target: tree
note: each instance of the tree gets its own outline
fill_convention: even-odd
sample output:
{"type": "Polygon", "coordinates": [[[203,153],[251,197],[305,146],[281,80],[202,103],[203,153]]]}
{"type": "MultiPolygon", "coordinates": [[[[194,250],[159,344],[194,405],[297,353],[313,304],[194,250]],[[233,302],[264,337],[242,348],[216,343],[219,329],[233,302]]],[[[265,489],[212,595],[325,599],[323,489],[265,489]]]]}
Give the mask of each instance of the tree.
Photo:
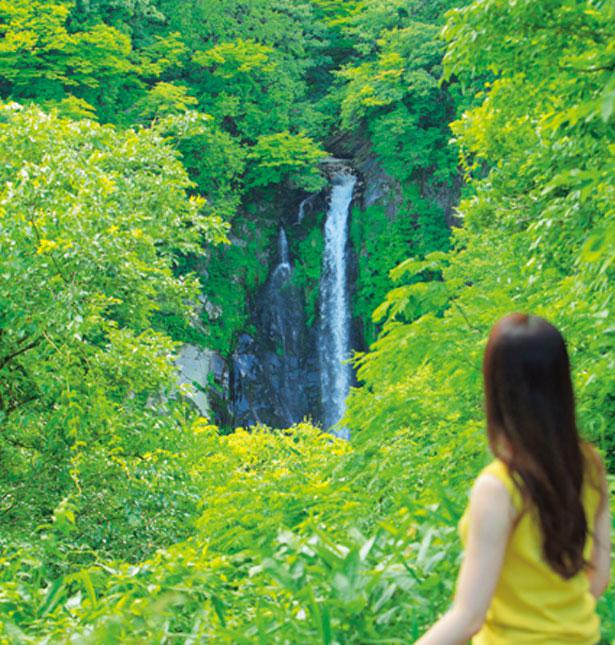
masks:
{"type": "MultiPolygon", "coordinates": [[[[453,232],[453,251],[409,258],[390,274],[399,282],[373,316],[385,326],[371,353],[358,358],[359,376],[364,385],[351,396],[347,422],[366,442],[385,443],[391,432],[410,452],[416,444],[435,456],[425,467],[453,488],[466,463],[475,463],[483,439],[481,407],[481,355],[488,331],[499,317],[512,311],[527,311],[548,317],[564,332],[571,352],[579,401],[579,420],[586,435],[601,446],[612,465],[614,440],[606,430],[610,400],[608,307],[611,295],[608,283],[612,278],[614,198],[612,176],[613,117],[611,108],[613,56],[609,48],[613,22],[612,6],[558,1],[547,3],[476,2],[450,13],[444,34],[450,43],[445,57],[446,77],[458,76],[471,91],[478,79],[483,86],[474,103],[453,126],[470,186],[458,209],[464,225],[453,232]]],[[[408,484],[401,481],[400,495],[408,484]]]]}
{"type": "Polygon", "coordinates": [[[122,99],[121,90],[138,83],[136,69],[131,60],[131,43],[129,38],[114,27],[98,24],[86,30],[70,32],[67,25],[72,5],[52,0],[0,2],[0,30],[4,37],[0,49],[0,74],[2,94],[19,100],[60,101],[72,95],[96,107],[104,119],[113,111],[117,114],[122,99]]]}
{"type": "Polygon", "coordinates": [[[181,423],[172,417],[175,403],[167,402],[168,416],[160,417],[161,396],[169,395],[175,387],[174,346],[169,337],[152,329],[153,316],[171,314],[189,318],[200,287],[194,275],[176,276],[173,271],[176,255],[201,252],[203,242],[215,244],[225,240],[225,226],[216,215],[202,215],[203,199],[187,194],[193,188],[176,154],[155,129],[120,131],[85,120],[76,122],[11,103],[0,112],[1,209],[0,242],[3,260],[0,272],[0,453],[3,464],[2,479],[13,487],[29,481],[34,499],[16,499],[13,514],[45,515],[69,492],[83,502],[92,492],[89,484],[112,470],[118,479],[118,464],[181,441],[181,423]],[[98,460],[97,473],[80,465],[98,460]]]}

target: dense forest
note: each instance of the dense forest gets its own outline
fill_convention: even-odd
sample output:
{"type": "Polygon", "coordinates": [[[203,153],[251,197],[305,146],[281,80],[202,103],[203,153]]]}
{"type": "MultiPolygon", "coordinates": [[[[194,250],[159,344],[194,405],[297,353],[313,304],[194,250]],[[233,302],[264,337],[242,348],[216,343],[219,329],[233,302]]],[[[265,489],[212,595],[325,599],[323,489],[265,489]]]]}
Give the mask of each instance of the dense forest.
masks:
{"type": "MultiPolygon", "coordinates": [[[[7,0],[0,4],[0,643],[76,642],[83,643],[405,643],[414,641],[450,603],[461,553],[456,529],[472,480],[489,459],[482,406],[481,360],[487,335],[494,321],[510,311],[530,311],[554,321],[568,341],[574,371],[579,427],[600,451],[610,472],[615,468],[611,299],[615,228],[615,4],[604,0],[7,0]],[[331,206],[347,218],[347,238],[342,239],[346,336],[353,363],[333,366],[346,381],[333,418],[321,398],[318,353],[324,338],[331,206]],[[201,357],[202,378],[178,377],[183,352],[201,357]],[[347,187],[347,203],[336,202],[339,187],[347,187]]],[[[611,587],[598,604],[604,642],[615,642],[615,595],[611,587]]]]}

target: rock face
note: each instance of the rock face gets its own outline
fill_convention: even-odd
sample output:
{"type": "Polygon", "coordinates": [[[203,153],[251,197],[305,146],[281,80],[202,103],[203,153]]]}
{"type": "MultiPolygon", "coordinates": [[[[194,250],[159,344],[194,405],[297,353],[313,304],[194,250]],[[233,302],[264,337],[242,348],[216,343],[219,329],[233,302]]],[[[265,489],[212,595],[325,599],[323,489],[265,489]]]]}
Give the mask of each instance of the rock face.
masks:
{"type": "Polygon", "coordinates": [[[255,423],[262,423],[275,427],[287,427],[301,420],[312,412],[317,396],[317,385],[314,381],[315,353],[313,334],[307,328],[304,311],[304,299],[301,290],[292,283],[292,265],[285,231],[281,227],[278,239],[277,261],[258,297],[255,311],[256,333],[255,337],[243,333],[233,356],[232,380],[233,416],[236,425],[249,425],[255,423]]]}
{"type": "Polygon", "coordinates": [[[376,158],[373,154],[366,153],[362,156],[359,156],[356,162],[356,167],[362,178],[362,207],[367,208],[372,205],[380,202],[386,204],[390,215],[394,215],[395,208],[401,203],[400,188],[395,180],[386,174],[380,166],[376,158]]]}
{"type": "Polygon", "coordinates": [[[206,391],[208,387],[208,375],[210,371],[212,352],[200,348],[193,345],[188,344],[183,346],[176,362],[178,369],[178,383],[181,385],[187,385],[191,386],[190,391],[186,396],[195,406],[201,415],[207,417],[210,415],[210,407],[206,391]]]}

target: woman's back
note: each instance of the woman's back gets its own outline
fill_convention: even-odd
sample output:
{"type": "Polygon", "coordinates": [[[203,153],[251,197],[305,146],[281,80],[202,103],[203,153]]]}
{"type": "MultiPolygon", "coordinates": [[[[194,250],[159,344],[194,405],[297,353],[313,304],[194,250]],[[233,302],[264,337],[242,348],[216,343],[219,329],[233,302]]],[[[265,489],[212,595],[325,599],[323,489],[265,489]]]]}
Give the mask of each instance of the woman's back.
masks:
{"type": "MultiPolygon", "coordinates": [[[[505,645],[533,643],[595,645],[600,638],[599,621],[595,611],[595,601],[591,593],[587,573],[582,570],[569,579],[564,579],[545,561],[543,553],[543,539],[536,511],[525,503],[504,462],[496,458],[480,475],[491,475],[503,483],[509,494],[517,516],[507,546],[499,579],[483,627],[473,640],[474,645],[505,645]]],[[[593,545],[594,520],[601,497],[599,473],[589,448],[583,450],[587,466],[582,491],[582,501],[587,520],[588,535],[584,549],[585,560],[590,562],[593,545]]],[[[466,543],[468,530],[468,515],[466,511],[460,523],[461,538],[466,543]]]]}
{"type": "Polygon", "coordinates": [[[576,422],[575,402],[567,348],[562,334],[552,325],[539,317],[516,313],[504,317],[491,329],[483,360],[486,422],[489,445],[496,459],[478,477],[472,489],[468,510],[459,524],[465,549],[452,608],[418,641],[422,645],[462,645],[473,637],[475,645],[526,645],[531,643],[549,645],[594,645],[601,639],[594,601],[605,591],[610,575],[610,518],[605,471],[597,452],[580,439],[576,422]]]}

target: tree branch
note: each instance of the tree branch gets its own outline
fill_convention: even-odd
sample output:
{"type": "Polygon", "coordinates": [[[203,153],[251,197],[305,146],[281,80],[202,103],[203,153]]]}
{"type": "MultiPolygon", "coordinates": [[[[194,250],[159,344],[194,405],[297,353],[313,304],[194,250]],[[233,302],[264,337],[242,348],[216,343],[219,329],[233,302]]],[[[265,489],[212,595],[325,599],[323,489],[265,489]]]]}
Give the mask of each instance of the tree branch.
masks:
{"type": "Polygon", "coordinates": [[[9,362],[18,356],[34,348],[40,341],[41,337],[40,336],[26,345],[11,353],[4,357],[0,362],[0,369],[4,368],[9,362]]]}

